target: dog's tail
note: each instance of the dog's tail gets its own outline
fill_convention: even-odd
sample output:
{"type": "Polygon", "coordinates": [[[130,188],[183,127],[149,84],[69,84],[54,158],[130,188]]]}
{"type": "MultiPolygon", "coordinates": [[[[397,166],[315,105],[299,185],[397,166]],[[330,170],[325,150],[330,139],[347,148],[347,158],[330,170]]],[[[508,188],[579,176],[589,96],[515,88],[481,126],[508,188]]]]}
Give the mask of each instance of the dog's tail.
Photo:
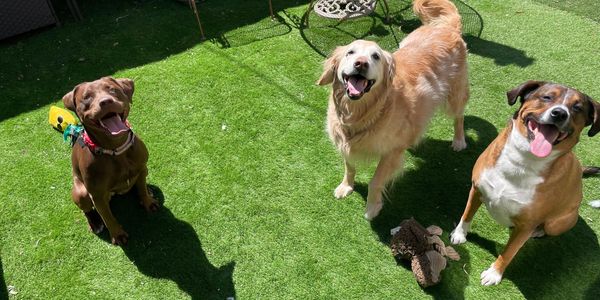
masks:
{"type": "Polygon", "coordinates": [[[413,5],[413,11],[419,18],[424,25],[434,25],[447,26],[452,28],[461,33],[462,29],[461,18],[455,5],[449,0],[414,0],[413,5]]]}
{"type": "Polygon", "coordinates": [[[600,167],[592,166],[584,166],[582,169],[583,173],[583,177],[585,177],[598,174],[600,173],[600,167]]]}

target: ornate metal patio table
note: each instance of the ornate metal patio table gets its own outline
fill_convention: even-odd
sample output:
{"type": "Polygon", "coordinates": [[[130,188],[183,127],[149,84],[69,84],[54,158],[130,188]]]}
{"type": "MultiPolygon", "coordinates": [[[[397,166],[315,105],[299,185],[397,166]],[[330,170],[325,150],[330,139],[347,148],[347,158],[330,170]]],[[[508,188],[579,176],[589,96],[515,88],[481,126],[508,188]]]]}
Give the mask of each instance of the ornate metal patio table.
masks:
{"type": "MultiPolygon", "coordinates": [[[[342,20],[356,18],[369,15],[374,11],[378,0],[316,0],[311,0],[306,13],[306,26],[308,26],[308,15],[312,7],[318,15],[323,17],[342,20]]],[[[389,20],[389,8],[386,0],[382,0],[385,7],[386,20],[389,20]]]]}

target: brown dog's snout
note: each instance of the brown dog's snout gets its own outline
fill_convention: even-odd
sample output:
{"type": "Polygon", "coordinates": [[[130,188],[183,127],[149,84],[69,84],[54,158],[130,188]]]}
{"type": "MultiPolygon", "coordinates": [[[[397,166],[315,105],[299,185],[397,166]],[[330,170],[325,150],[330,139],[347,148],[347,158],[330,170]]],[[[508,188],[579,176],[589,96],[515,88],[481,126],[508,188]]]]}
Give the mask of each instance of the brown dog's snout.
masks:
{"type": "Polygon", "coordinates": [[[99,105],[102,107],[113,103],[115,102],[113,98],[107,97],[105,98],[104,98],[99,101],[99,105]]]}
{"type": "Polygon", "coordinates": [[[368,68],[368,63],[366,59],[361,57],[362,58],[358,58],[354,63],[353,67],[359,70],[366,69],[368,68]]]}

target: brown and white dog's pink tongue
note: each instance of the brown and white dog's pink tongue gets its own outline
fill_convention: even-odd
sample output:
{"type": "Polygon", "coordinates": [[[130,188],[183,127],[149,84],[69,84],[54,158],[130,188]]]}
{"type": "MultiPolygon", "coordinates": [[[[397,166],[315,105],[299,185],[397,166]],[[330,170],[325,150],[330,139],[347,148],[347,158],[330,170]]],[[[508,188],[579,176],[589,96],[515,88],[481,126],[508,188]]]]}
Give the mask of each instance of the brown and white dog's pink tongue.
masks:
{"type": "Polygon", "coordinates": [[[128,125],[123,121],[119,115],[114,115],[114,116],[100,120],[100,124],[106,129],[113,135],[116,135],[129,130],[130,129],[128,125]]]}
{"type": "Polygon", "coordinates": [[[559,132],[555,126],[551,125],[543,124],[539,124],[531,120],[528,125],[530,130],[534,134],[534,138],[530,144],[530,149],[531,153],[541,158],[547,157],[551,153],[554,141],[558,138],[559,132]]]}
{"type": "Polygon", "coordinates": [[[349,77],[347,82],[348,92],[349,96],[359,96],[361,95],[368,84],[367,80],[363,78],[352,76],[353,77],[349,77]]]}

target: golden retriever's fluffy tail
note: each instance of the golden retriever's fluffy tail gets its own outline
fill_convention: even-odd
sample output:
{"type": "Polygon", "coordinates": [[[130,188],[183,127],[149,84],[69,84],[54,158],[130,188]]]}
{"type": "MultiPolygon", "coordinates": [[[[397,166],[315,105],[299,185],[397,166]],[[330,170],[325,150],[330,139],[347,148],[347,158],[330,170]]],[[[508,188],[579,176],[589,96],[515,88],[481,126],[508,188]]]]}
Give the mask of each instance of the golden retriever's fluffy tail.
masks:
{"type": "Polygon", "coordinates": [[[414,0],[413,5],[413,10],[424,25],[437,25],[448,26],[455,29],[456,31],[461,32],[462,30],[461,18],[455,5],[449,0],[414,0]]]}

